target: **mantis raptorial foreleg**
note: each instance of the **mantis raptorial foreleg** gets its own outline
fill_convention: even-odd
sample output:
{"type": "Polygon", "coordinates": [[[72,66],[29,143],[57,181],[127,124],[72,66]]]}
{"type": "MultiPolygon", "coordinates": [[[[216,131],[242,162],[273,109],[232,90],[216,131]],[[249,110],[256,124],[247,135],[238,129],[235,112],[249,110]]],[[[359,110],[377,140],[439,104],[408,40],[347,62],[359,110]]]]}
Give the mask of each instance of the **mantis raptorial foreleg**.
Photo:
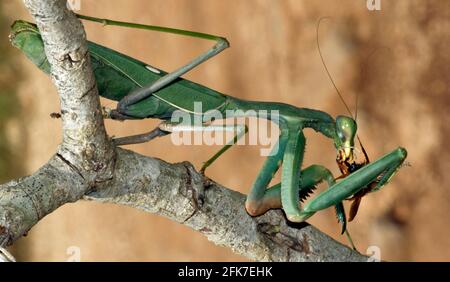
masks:
{"type": "MultiPolygon", "coordinates": [[[[281,183],[276,184],[266,189],[267,186],[271,179],[270,174],[259,175],[259,182],[257,181],[250,192],[249,199],[246,206],[248,210],[254,213],[253,215],[260,215],[271,209],[274,209],[282,207],[281,200],[281,183]],[[265,187],[263,187],[264,183],[267,183],[265,187]]],[[[298,182],[298,187],[299,201],[306,199],[313,191],[317,185],[324,181],[328,184],[328,187],[332,187],[336,183],[332,174],[326,167],[319,165],[311,165],[300,172],[300,179],[298,182]]],[[[342,224],[342,233],[346,228],[345,212],[342,203],[340,203],[335,206],[338,219],[342,224]]],[[[266,163],[262,170],[263,172],[274,168],[273,165],[277,159],[281,159],[279,155],[266,163]]]]}
{"type": "Polygon", "coordinates": [[[286,213],[288,220],[295,222],[303,221],[304,216],[299,203],[298,186],[298,182],[300,178],[300,169],[304,154],[305,141],[306,141],[302,131],[298,128],[289,128],[289,133],[286,148],[283,158],[283,163],[281,179],[281,201],[286,213]]]}
{"type": "MultiPolygon", "coordinates": [[[[306,199],[309,194],[313,192],[317,185],[324,181],[326,181],[330,188],[335,183],[332,175],[330,171],[326,168],[320,165],[311,165],[301,171],[300,176],[301,181],[298,182],[299,197],[300,201],[306,199]]],[[[258,204],[261,215],[271,208],[281,208],[281,183],[278,183],[265,190],[263,196],[260,201],[262,201],[258,204]]]]}
{"type": "Polygon", "coordinates": [[[350,197],[366,187],[370,183],[381,177],[377,184],[376,189],[385,185],[388,181],[397,171],[401,166],[407,154],[406,150],[402,148],[398,148],[382,157],[376,161],[369,164],[354,172],[319,195],[314,198],[305,205],[303,211],[312,215],[316,212],[337,204],[350,197]]]}
{"type": "Polygon", "coordinates": [[[342,202],[364,188],[369,184],[379,178],[376,189],[383,186],[396,172],[406,157],[406,150],[399,148],[384,156],[378,160],[365,166],[352,174],[340,182],[336,183],[331,173],[322,172],[322,179],[326,180],[331,187],[308,202],[302,210],[300,204],[301,187],[305,187],[302,183],[307,179],[298,170],[304,149],[304,138],[301,132],[290,131],[286,129],[282,129],[278,146],[278,152],[267,158],[262,169],[255,182],[247,198],[246,205],[247,211],[252,215],[259,215],[265,212],[270,208],[283,207],[289,220],[296,222],[304,221],[316,212],[334,205],[340,221],[345,225],[345,215],[342,202]],[[282,181],[281,185],[271,187],[270,189],[266,189],[273,176],[281,164],[283,159],[282,181]]]}
{"type": "Polygon", "coordinates": [[[249,214],[255,216],[260,215],[269,209],[273,206],[280,206],[277,199],[271,194],[267,194],[268,192],[267,188],[274,175],[278,170],[282,162],[283,155],[287,144],[288,132],[286,129],[281,129],[279,140],[273,149],[270,156],[265,161],[262,168],[252,186],[246,200],[246,209],[249,214]]]}

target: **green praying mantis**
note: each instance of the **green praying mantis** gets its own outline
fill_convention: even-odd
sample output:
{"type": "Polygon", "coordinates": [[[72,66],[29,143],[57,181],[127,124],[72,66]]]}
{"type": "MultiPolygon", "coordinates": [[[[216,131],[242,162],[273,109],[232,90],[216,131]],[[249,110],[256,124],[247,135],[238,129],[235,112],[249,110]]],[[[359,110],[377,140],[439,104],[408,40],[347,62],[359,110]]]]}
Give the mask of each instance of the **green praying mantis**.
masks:
{"type": "MultiPolygon", "coordinates": [[[[366,162],[357,164],[354,155],[357,124],[353,117],[341,116],[334,118],[322,111],[305,108],[300,108],[287,104],[275,102],[248,101],[223,94],[201,85],[181,78],[182,75],[226,49],[230,45],[225,38],[208,34],[157,26],[115,21],[86,16],[77,15],[80,19],[93,21],[103,24],[157,31],[176,34],[215,41],[215,45],[207,51],[173,72],[168,73],[110,49],[92,42],[88,42],[90,57],[100,95],[111,100],[118,101],[117,107],[107,113],[110,118],[120,120],[154,118],[161,119],[162,123],[155,129],[147,133],[114,139],[115,145],[121,145],[145,142],[157,137],[169,134],[178,126],[169,120],[175,111],[181,111],[193,116],[206,116],[210,111],[227,112],[234,112],[236,117],[253,115],[257,118],[263,118],[277,123],[280,133],[276,148],[266,159],[246,199],[245,208],[251,216],[261,215],[270,209],[282,208],[290,222],[301,222],[306,220],[318,211],[334,206],[339,221],[342,225],[342,233],[346,231],[347,218],[344,210],[343,201],[353,197],[357,203],[350,216],[350,220],[355,216],[361,197],[370,192],[377,191],[387,183],[399,169],[407,156],[407,151],[400,147],[370,163],[364,150],[366,162]],[[305,137],[302,130],[306,128],[311,128],[332,140],[337,153],[336,161],[342,173],[340,177],[335,178],[327,167],[315,164],[301,170],[305,147],[305,137]],[[327,189],[304,204],[302,203],[321,181],[329,184],[327,189]],[[268,187],[274,175],[281,168],[281,183],[268,187]],[[202,103],[202,112],[196,112],[194,105],[197,101],[202,103]],[[279,115],[259,115],[261,111],[266,112],[276,110],[279,115]]],[[[44,50],[44,45],[36,25],[20,20],[12,24],[11,43],[19,49],[37,66],[48,75],[51,71],[44,50]]],[[[245,132],[238,135],[203,165],[202,172],[242,136],[245,132]]]]}

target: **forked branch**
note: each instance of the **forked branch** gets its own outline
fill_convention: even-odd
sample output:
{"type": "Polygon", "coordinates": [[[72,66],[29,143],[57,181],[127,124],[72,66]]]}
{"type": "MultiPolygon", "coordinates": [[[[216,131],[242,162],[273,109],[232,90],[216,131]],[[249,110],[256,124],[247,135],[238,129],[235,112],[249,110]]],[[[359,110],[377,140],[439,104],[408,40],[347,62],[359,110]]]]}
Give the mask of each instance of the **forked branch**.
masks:
{"type": "Polygon", "coordinates": [[[215,183],[201,175],[188,163],[172,164],[153,158],[140,155],[133,152],[114,147],[107,136],[101,115],[99,99],[89,59],[84,29],[78,19],[66,7],[66,1],[60,0],[45,1],[33,0],[23,0],[36,21],[41,32],[52,71],[52,77],[60,96],[63,125],[63,142],[51,160],[33,175],[0,185],[0,246],[10,245],[24,234],[42,218],[64,204],[82,199],[121,204],[165,216],[200,232],[217,244],[228,247],[234,251],[254,260],[263,261],[365,261],[367,258],[341,244],[309,225],[288,226],[282,211],[271,211],[257,218],[249,217],[244,208],[245,196],[215,183]]]}

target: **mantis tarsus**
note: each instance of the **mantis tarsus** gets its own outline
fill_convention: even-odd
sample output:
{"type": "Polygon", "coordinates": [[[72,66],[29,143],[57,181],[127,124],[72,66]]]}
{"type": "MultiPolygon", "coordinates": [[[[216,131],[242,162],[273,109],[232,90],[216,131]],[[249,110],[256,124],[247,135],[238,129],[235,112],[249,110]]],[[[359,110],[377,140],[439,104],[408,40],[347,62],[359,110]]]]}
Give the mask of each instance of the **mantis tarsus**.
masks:
{"type": "MultiPolygon", "coordinates": [[[[133,119],[156,118],[163,120],[161,125],[149,133],[115,139],[116,144],[120,145],[144,142],[170,133],[169,119],[174,111],[179,110],[198,115],[214,109],[224,114],[226,110],[242,110],[237,112],[243,115],[250,110],[254,112],[276,110],[280,113],[277,122],[280,129],[277,152],[267,158],[252,187],[246,201],[245,207],[248,213],[253,216],[261,215],[270,209],[282,208],[290,222],[302,222],[318,211],[335,205],[338,218],[342,225],[342,232],[346,231],[346,216],[342,202],[346,199],[380,189],[397,172],[407,155],[406,149],[400,147],[371,163],[356,164],[354,157],[355,139],[357,127],[356,121],[350,116],[337,116],[335,120],[326,112],[274,102],[247,101],[226,95],[179,77],[227,48],[229,44],[225,38],[207,34],[156,26],[114,21],[78,15],[82,19],[98,22],[104,25],[113,25],[172,33],[215,41],[214,47],[170,74],[103,46],[90,42],[88,44],[99,93],[103,97],[119,102],[116,109],[109,112],[112,119],[133,119]],[[337,152],[337,161],[344,176],[340,181],[336,181],[330,170],[320,165],[312,165],[301,170],[306,138],[303,133],[304,128],[311,128],[332,140],[337,152]],[[328,184],[328,189],[313,198],[302,207],[301,201],[308,196],[317,184],[324,181],[328,184]],[[268,188],[269,183],[281,165],[281,183],[268,188]],[[194,102],[201,102],[205,112],[194,113],[194,102]]],[[[11,40],[13,45],[23,51],[30,60],[46,73],[50,74],[50,67],[44,52],[44,45],[36,25],[23,21],[16,21],[12,27],[11,40]]],[[[203,165],[202,171],[230,147],[228,145],[203,165]]],[[[263,117],[256,114],[257,118],[274,119],[270,115],[263,117]]]]}

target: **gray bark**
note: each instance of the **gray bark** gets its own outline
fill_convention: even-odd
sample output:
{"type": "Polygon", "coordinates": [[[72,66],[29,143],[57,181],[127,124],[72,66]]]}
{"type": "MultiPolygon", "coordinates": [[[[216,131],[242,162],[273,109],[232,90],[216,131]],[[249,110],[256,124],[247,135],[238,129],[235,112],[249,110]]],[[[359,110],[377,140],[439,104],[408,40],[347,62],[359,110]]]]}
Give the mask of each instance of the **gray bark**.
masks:
{"type": "Polygon", "coordinates": [[[158,159],[140,155],[130,151],[114,147],[107,136],[103,122],[97,90],[87,51],[85,33],[80,22],[66,7],[66,1],[58,0],[48,1],[24,0],[25,4],[36,21],[43,37],[47,56],[52,68],[52,77],[60,96],[63,122],[63,141],[55,155],[40,169],[32,175],[0,185],[0,246],[9,245],[22,236],[42,218],[64,204],[83,199],[120,204],[165,216],[200,232],[214,243],[231,248],[235,252],[254,260],[263,261],[368,261],[366,257],[337,242],[313,227],[306,224],[288,225],[282,211],[271,211],[260,217],[249,217],[244,208],[245,196],[218,184],[200,174],[188,163],[170,164],[158,159]]]}

